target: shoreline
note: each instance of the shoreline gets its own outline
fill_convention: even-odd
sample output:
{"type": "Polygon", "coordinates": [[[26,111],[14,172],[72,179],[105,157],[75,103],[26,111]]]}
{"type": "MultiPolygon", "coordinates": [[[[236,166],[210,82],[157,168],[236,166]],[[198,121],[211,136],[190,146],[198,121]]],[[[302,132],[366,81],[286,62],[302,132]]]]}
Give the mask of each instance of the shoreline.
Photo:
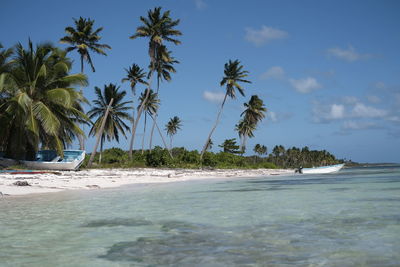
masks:
{"type": "Polygon", "coordinates": [[[209,170],[187,169],[167,169],[145,168],[136,168],[134,169],[89,169],[78,171],[62,171],[58,173],[32,174],[13,174],[5,173],[0,174],[0,198],[5,196],[28,195],[28,194],[57,192],[69,190],[89,190],[120,187],[124,185],[168,183],[221,178],[235,178],[273,176],[287,175],[294,174],[294,170],[286,169],[219,169],[209,170]],[[12,184],[18,181],[26,181],[30,186],[17,186],[12,184]]]}

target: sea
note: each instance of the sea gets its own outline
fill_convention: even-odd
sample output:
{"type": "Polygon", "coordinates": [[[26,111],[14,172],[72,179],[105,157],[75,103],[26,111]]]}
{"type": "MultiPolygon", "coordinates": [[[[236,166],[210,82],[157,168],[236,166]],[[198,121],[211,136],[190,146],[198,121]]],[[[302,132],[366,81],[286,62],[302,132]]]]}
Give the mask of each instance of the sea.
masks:
{"type": "Polygon", "coordinates": [[[347,168],[337,173],[321,175],[300,175],[221,179],[121,187],[116,189],[107,189],[40,194],[18,197],[0,197],[0,266],[210,266],[400,266],[400,165],[387,165],[383,166],[347,168]]]}

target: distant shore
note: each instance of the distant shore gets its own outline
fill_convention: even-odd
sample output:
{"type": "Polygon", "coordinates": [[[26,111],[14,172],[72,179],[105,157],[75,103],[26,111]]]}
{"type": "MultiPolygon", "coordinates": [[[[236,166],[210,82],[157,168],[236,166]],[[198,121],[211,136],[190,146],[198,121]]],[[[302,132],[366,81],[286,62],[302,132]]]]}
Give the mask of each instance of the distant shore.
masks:
{"type": "Polygon", "coordinates": [[[34,174],[12,174],[4,173],[0,174],[0,191],[3,197],[9,195],[23,195],[37,193],[59,192],[60,191],[82,189],[92,190],[94,189],[118,187],[123,185],[134,184],[142,184],[163,183],[184,181],[208,179],[223,178],[250,177],[256,177],[282,175],[289,175],[294,173],[294,170],[284,169],[223,169],[207,170],[185,169],[167,169],[142,168],[138,169],[90,169],[74,172],[67,171],[56,173],[34,174]],[[18,186],[13,184],[18,181],[25,181],[30,185],[26,186],[18,186]]]}

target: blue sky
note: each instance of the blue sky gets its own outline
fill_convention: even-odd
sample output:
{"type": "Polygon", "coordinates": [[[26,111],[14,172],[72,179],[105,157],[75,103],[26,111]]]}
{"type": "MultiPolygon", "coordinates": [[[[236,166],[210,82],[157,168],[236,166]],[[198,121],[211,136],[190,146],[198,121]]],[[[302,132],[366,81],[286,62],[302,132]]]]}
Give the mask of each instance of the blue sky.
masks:
{"type": "MultiPolygon", "coordinates": [[[[102,87],[107,83],[116,83],[131,96],[129,85],[120,83],[125,74],[125,69],[135,62],[144,68],[148,66],[147,40],[132,40],[128,38],[140,24],[139,17],[146,15],[148,10],[158,6],[171,11],[171,18],[182,19],[178,29],[182,31],[181,45],[168,44],[169,48],[180,62],[171,82],[161,84],[160,94],[161,102],[159,125],[165,125],[169,118],[178,115],[183,121],[183,127],[174,140],[174,146],[184,146],[190,149],[201,149],[214,121],[225,88],[218,86],[223,74],[223,65],[230,59],[239,59],[249,72],[250,85],[245,85],[246,96],[228,100],[224,110],[222,120],[213,137],[215,152],[224,139],[237,137],[234,127],[243,109],[243,103],[248,101],[252,95],[256,94],[263,98],[269,113],[248,143],[249,152],[256,143],[266,144],[270,152],[275,145],[304,147],[308,146],[312,149],[326,149],[339,157],[361,162],[400,162],[400,30],[400,2],[395,0],[371,1],[278,1],[180,0],[112,1],[59,1],[41,0],[35,1],[3,0],[0,21],[0,42],[7,47],[20,42],[25,45],[30,37],[34,43],[49,41],[62,47],[58,42],[64,35],[64,28],[73,24],[73,18],[88,17],[95,20],[95,27],[104,27],[102,41],[112,47],[107,56],[93,55],[96,72],[92,73],[86,65],[90,84],[85,90],[85,96],[92,101],[94,97],[94,86],[102,87]]],[[[120,144],[110,143],[104,147],[119,146],[127,150],[129,141],[122,139],[120,144]]],[[[71,56],[75,61],[73,72],[79,72],[79,56],[73,52],[71,56]]],[[[94,137],[87,140],[87,149],[92,150],[94,143],[94,137]]],[[[162,144],[156,135],[156,144],[162,144]]],[[[141,138],[137,138],[136,149],[141,138]]],[[[139,135],[143,132],[140,126],[139,135]]]]}

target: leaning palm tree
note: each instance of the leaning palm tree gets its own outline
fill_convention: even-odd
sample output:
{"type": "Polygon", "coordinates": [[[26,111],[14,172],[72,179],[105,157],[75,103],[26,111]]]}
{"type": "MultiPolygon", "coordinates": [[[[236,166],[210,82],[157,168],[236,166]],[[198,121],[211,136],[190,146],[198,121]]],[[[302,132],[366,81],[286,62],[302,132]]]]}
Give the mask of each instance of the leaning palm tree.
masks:
{"type": "Polygon", "coordinates": [[[236,97],[236,93],[235,89],[244,97],[244,89],[238,82],[251,83],[250,81],[243,79],[248,76],[248,71],[243,70],[243,65],[240,65],[240,61],[238,60],[233,61],[229,60],[229,62],[224,64],[224,76],[220,83],[221,87],[222,86],[226,85],[226,92],[222,103],[219,111],[217,117],[216,121],[208,136],[204,146],[201,153],[200,158],[202,159],[203,155],[207,149],[208,143],[219,122],[222,111],[225,103],[228,96],[233,99],[237,98],[236,97]]]}
{"type": "Polygon", "coordinates": [[[238,125],[236,125],[236,130],[238,131],[241,141],[241,152],[242,150],[244,153],[247,137],[254,137],[253,131],[256,129],[258,123],[265,117],[265,113],[267,110],[264,105],[263,100],[258,97],[257,95],[253,95],[248,103],[244,103],[245,110],[240,115],[245,117],[240,121],[238,125]]]}
{"type": "Polygon", "coordinates": [[[179,117],[175,116],[172,118],[171,118],[165,126],[166,127],[165,130],[167,131],[167,135],[171,136],[170,137],[170,149],[172,149],[172,145],[173,137],[177,132],[177,131],[181,129],[182,123],[182,122],[179,117]]]}
{"type": "MultiPolygon", "coordinates": [[[[157,73],[157,94],[159,94],[160,85],[160,81],[164,80],[169,82],[171,79],[171,73],[175,73],[176,71],[173,65],[174,64],[179,63],[179,61],[175,60],[176,59],[171,56],[171,52],[167,50],[167,48],[163,45],[161,45],[158,50],[156,57],[156,60],[154,65],[154,69],[157,73]]],[[[158,116],[158,112],[157,112],[154,117],[153,125],[151,130],[149,148],[151,151],[152,147],[152,140],[156,121],[158,116]]]]}
{"type": "Polygon", "coordinates": [[[253,95],[249,101],[248,103],[244,103],[245,110],[242,112],[241,116],[244,115],[247,120],[251,122],[256,124],[264,118],[265,118],[265,113],[267,110],[264,105],[263,100],[258,97],[257,95],[253,95]]]}
{"type": "MultiPolygon", "coordinates": [[[[152,10],[148,10],[148,18],[140,16],[140,19],[143,24],[142,26],[137,27],[136,32],[129,38],[134,39],[141,37],[149,38],[149,46],[148,51],[150,58],[149,89],[151,87],[152,79],[155,68],[156,56],[160,46],[163,44],[163,41],[171,42],[176,45],[181,44],[179,40],[173,38],[173,37],[182,35],[182,33],[174,28],[179,24],[180,20],[172,20],[170,17],[170,11],[167,11],[161,14],[161,7],[157,7],[152,10]]],[[[132,153],[135,135],[137,126],[140,118],[144,108],[142,104],[139,109],[136,117],[134,126],[132,130],[132,136],[130,144],[129,155],[132,160],[132,153]]],[[[147,101],[150,91],[148,90],[143,103],[147,101]]]]}
{"type": "Polygon", "coordinates": [[[128,112],[132,108],[127,106],[132,101],[123,101],[126,95],[126,91],[119,91],[120,87],[118,87],[114,84],[110,83],[109,85],[104,85],[103,92],[99,87],[95,86],[95,93],[97,98],[93,102],[93,108],[88,113],[89,119],[96,119],[88,135],[96,136],[101,130],[102,121],[105,116],[106,110],[112,98],[113,100],[108,115],[105,122],[103,131],[101,134],[99,163],[101,163],[103,147],[106,137],[108,141],[115,139],[118,143],[120,132],[126,139],[127,137],[125,131],[130,131],[129,126],[123,121],[132,119],[128,112]]]}
{"type": "Polygon", "coordinates": [[[69,45],[66,49],[67,53],[76,49],[80,55],[81,65],[81,72],[84,73],[84,59],[88,62],[91,67],[93,72],[95,72],[95,68],[91,57],[89,51],[91,51],[103,55],[107,55],[104,49],[111,49],[110,45],[104,44],[98,44],[101,38],[98,34],[103,30],[103,26],[95,30],[93,29],[93,25],[95,21],[89,18],[87,19],[81,17],[78,19],[74,19],[75,28],[69,26],[64,29],[67,35],[60,39],[60,42],[69,45]]]}
{"type": "Polygon", "coordinates": [[[145,114],[144,125],[144,130],[142,138],[142,155],[144,152],[144,140],[146,132],[147,116],[148,114],[151,118],[152,117],[156,114],[159,107],[160,102],[158,98],[158,94],[150,90],[149,96],[147,99],[146,104],[142,102],[145,100],[145,97],[147,93],[146,91],[142,93],[138,101],[142,104],[143,103],[144,109],[145,114]]]}
{"type": "MultiPolygon", "coordinates": [[[[148,85],[147,81],[143,80],[146,78],[147,74],[145,71],[136,64],[131,64],[133,65],[128,68],[130,69],[125,69],[126,73],[126,77],[122,79],[122,82],[126,82],[126,81],[130,82],[130,86],[134,97],[136,96],[136,86],[139,82],[139,84],[148,85]]],[[[133,106],[132,113],[132,130],[133,132],[134,124],[134,117],[136,108],[133,100],[132,102],[133,106]]]]}
{"type": "Polygon", "coordinates": [[[237,125],[236,124],[235,130],[238,131],[239,136],[241,141],[239,150],[243,153],[245,152],[247,138],[251,138],[254,137],[254,133],[253,133],[256,128],[256,124],[250,121],[245,118],[246,119],[241,119],[237,125]]]}
{"type": "Polygon", "coordinates": [[[4,141],[6,156],[17,159],[33,159],[40,146],[47,149],[55,149],[60,156],[64,148],[70,145],[76,136],[84,134],[76,122],[89,120],[80,110],[80,105],[85,100],[80,92],[73,88],[77,85],[87,85],[86,75],[80,74],[68,74],[72,66],[71,60],[66,57],[66,52],[60,50],[49,44],[42,44],[34,48],[30,40],[26,50],[20,43],[16,47],[12,66],[8,74],[7,94],[0,106],[0,139],[4,141]]]}

